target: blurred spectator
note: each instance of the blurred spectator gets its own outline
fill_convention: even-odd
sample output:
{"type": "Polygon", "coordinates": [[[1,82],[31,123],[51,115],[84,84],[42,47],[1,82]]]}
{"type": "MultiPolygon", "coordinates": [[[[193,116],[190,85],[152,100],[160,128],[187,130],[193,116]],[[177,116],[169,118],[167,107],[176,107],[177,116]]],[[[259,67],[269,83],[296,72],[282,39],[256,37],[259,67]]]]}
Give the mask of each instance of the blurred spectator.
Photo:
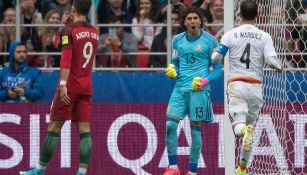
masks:
{"type": "MultiPolygon", "coordinates": [[[[21,23],[24,24],[37,24],[42,23],[41,14],[35,11],[35,0],[20,0],[21,19],[21,23]]],[[[42,50],[42,44],[39,38],[38,31],[36,27],[24,27],[22,31],[21,38],[22,42],[26,43],[27,49],[30,52],[41,52],[42,50]]],[[[30,66],[41,67],[43,62],[41,56],[28,55],[27,57],[27,61],[30,66]]]]}
{"type": "MultiPolygon", "coordinates": [[[[164,26],[162,30],[154,39],[151,48],[151,52],[166,52],[167,50],[167,28],[165,27],[164,26]]],[[[167,56],[165,55],[150,55],[149,60],[149,67],[166,67],[167,63],[167,56]]],[[[178,33],[179,32],[180,14],[177,10],[172,10],[171,21],[172,19],[172,24],[174,24],[172,27],[172,37],[178,33]]],[[[166,15],[165,18],[164,22],[166,23],[166,15]]]]}
{"type": "MultiPolygon", "coordinates": [[[[65,9],[64,10],[63,12],[62,10],[61,22],[59,23],[64,24],[65,24],[65,23],[69,17],[70,16],[73,14],[71,13],[72,7],[71,6],[65,9]]],[[[65,26],[61,26],[59,29],[59,31],[63,31],[62,30],[64,27],[65,26]]]]}
{"type": "Polygon", "coordinates": [[[193,2],[193,4],[192,5],[196,7],[200,8],[201,11],[201,9],[204,10],[208,10],[209,12],[211,1],[212,0],[200,0],[193,2]]]}
{"type": "Polygon", "coordinates": [[[48,11],[53,10],[57,10],[62,12],[66,9],[71,7],[71,0],[42,0],[41,3],[41,7],[43,16],[45,17],[45,15],[46,15],[48,11]]]}
{"type": "MultiPolygon", "coordinates": [[[[212,17],[211,19],[207,18],[210,16],[206,15],[203,14],[203,23],[204,21],[203,29],[208,32],[212,35],[215,36],[217,33],[214,31],[213,31],[211,26],[209,26],[207,25],[212,23],[212,17]]],[[[204,12],[201,10],[200,8],[200,12],[204,12]]]]}
{"type": "Polygon", "coordinates": [[[152,42],[156,34],[160,32],[161,30],[161,26],[160,28],[148,25],[157,23],[156,22],[155,16],[156,18],[156,5],[154,0],[140,0],[137,13],[136,12],[136,17],[133,18],[132,23],[133,25],[137,25],[141,24],[149,26],[144,26],[132,27],[132,31],[138,40],[139,44],[143,47],[147,48],[148,51],[151,47],[152,42]]]}
{"type": "MultiPolygon", "coordinates": [[[[107,24],[111,21],[107,21],[110,19],[110,16],[117,16],[120,20],[122,24],[131,24],[133,16],[126,8],[124,5],[124,0],[106,0],[101,0],[98,7],[98,20],[99,24],[107,24]]],[[[108,32],[108,28],[106,27],[100,27],[100,34],[104,34],[108,32]]],[[[124,27],[125,31],[130,32],[131,32],[131,27],[124,27]]]]}
{"type": "MultiPolygon", "coordinates": [[[[61,41],[59,30],[59,27],[42,27],[40,35],[41,43],[42,41],[43,51],[46,52],[60,52],[60,48],[59,48],[61,41]]],[[[57,10],[50,10],[45,16],[43,22],[45,24],[60,24],[61,16],[61,12],[57,10]]],[[[45,64],[43,65],[46,67],[59,67],[60,65],[60,56],[47,56],[44,60],[45,64]]]]}
{"type": "Polygon", "coordinates": [[[306,67],[307,59],[307,55],[303,55],[300,53],[306,53],[307,51],[306,45],[307,39],[307,30],[305,26],[307,22],[307,20],[303,17],[307,14],[305,14],[305,9],[302,8],[302,5],[304,5],[304,1],[300,2],[299,0],[295,0],[291,2],[289,0],[287,3],[286,9],[288,13],[287,14],[287,24],[291,24],[285,28],[285,36],[287,43],[287,49],[289,53],[294,53],[292,54],[288,54],[286,58],[287,58],[287,66],[292,67],[306,67]],[[293,24],[297,24],[295,26],[291,25],[293,24]]]}
{"type": "Polygon", "coordinates": [[[38,101],[43,95],[43,90],[41,84],[41,72],[36,68],[28,66],[26,62],[27,51],[26,46],[24,43],[18,41],[12,43],[9,50],[10,58],[9,65],[1,70],[0,71],[0,100],[4,102],[10,103],[15,102],[27,102],[32,101],[30,102],[38,101]]]}
{"type": "MultiPolygon", "coordinates": [[[[179,12],[183,12],[186,8],[187,7],[183,2],[183,0],[171,0],[172,9],[176,9],[179,12]]],[[[164,22],[164,18],[166,14],[168,8],[168,4],[164,4],[166,5],[161,6],[159,10],[158,9],[157,18],[157,22],[164,22]]]]}
{"type": "MultiPolygon", "coordinates": [[[[97,64],[101,64],[104,67],[127,67],[125,66],[132,67],[136,67],[136,64],[135,55],[122,55],[122,53],[136,52],[137,50],[138,42],[135,36],[131,33],[126,32],[123,27],[109,27],[109,33],[107,34],[102,34],[100,37],[100,42],[97,53],[112,53],[112,55],[101,56],[99,57],[99,61],[97,61],[97,64]]],[[[121,24],[121,22],[119,18],[115,16],[111,16],[109,20],[111,22],[108,24],[121,24]]]]}
{"type": "MultiPolygon", "coordinates": [[[[9,0],[11,1],[7,0],[1,0],[0,3],[0,12],[5,12],[7,8],[14,8],[16,4],[16,0],[9,0]]],[[[3,13],[0,13],[0,21],[3,21],[4,15],[3,13]]]]}
{"type": "Polygon", "coordinates": [[[140,1],[136,0],[124,0],[124,8],[130,12],[131,14],[135,14],[137,10],[138,2],[140,1]]]}
{"type": "MultiPolygon", "coordinates": [[[[13,26],[9,27],[0,27],[0,52],[8,52],[8,50],[9,46],[12,41],[16,40],[16,34],[15,29],[17,29],[13,26]]],[[[16,13],[15,9],[11,8],[7,8],[4,12],[4,17],[2,23],[5,24],[15,24],[16,22],[16,13]]],[[[0,67],[4,67],[8,62],[9,60],[9,56],[3,55],[1,56],[0,57],[0,67]]]]}
{"type": "Polygon", "coordinates": [[[211,1],[212,5],[212,11],[211,9],[212,17],[213,21],[211,22],[214,24],[216,24],[216,26],[212,26],[212,30],[217,33],[218,32],[223,28],[224,20],[224,4],[223,0],[213,0],[211,1]]]}
{"type": "MultiPolygon", "coordinates": [[[[213,22],[212,15],[210,11],[210,8],[211,0],[200,0],[198,1],[194,3],[193,2],[193,6],[198,7],[201,12],[202,12],[204,19],[204,23],[207,24],[209,23],[210,24],[213,22]]],[[[205,26],[205,30],[209,32],[214,36],[215,34],[216,36],[216,32],[212,30],[212,27],[210,26],[205,26]]]]}

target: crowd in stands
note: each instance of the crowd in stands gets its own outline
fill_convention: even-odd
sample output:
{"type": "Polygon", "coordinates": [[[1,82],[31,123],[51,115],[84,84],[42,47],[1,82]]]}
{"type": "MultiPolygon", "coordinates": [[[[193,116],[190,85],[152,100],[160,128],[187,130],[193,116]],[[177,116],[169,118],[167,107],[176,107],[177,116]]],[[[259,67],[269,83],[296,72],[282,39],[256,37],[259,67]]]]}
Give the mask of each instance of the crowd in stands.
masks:
{"type": "MultiPolygon", "coordinates": [[[[94,0],[96,13],[95,20],[95,24],[128,24],[133,26],[110,26],[106,27],[99,26],[100,34],[100,42],[99,51],[95,61],[95,67],[166,67],[167,62],[166,55],[151,55],[145,53],[166,52],[166,28],[155,24],[166,24],[166,13],[168,8],[167,1],[163,0],[94,0]],[[139,54],[133,55],[128,53],[132,53],[145,52],[144,56],[139,54]]],[[[22,26],[21,31],[21,41],[27,44],[27,48],[29,52],[59,52],[61,49],[61,40],[60,35],[61,27],[71,8],[71,0],[20,0],[21,17],[20,18],[21,24],[60,24],[57,26],[22,26]]],[[[171,0],[172,18],[173,27],[172,36],[184,30],[178,26],[181,20],[181,14],[186,7],[192,5],[198,7],[201,11],[204,17],[205,24],[211,24],[205,26],[204,30],[220,38],[223,33],[224,7],[224,0],[171,0]]],[[[304,27],[297,27],[287,27],[286,34],[289,52],[304,52],[307,38],[307,33],[304,27]]],[[[27,62],[29,66],[40,67],[59,67],[60,59],[60,55],[29,55],[27,57],[27,62]]],[[[0,4],[0,8],[3,12],[0,16],[2,24],[16,24],[16,0],[4,1],[0,4]]],[[[0,52],[7,52],[11,42],[16,40],[15,27],[13,26],[0,27],[0,52]]],[[[300,14],[304,14],[307,10],[299,7],[307,7],[307,0],[294,0],[292,1],[285,1],[289,7],[289,11],[294,13],[287,19],[292,19],[301,22],[300,18],[300,14]]],[[[288,60],[292,59],[295,62],[290,64],[295,67],[306,67],[306,56],[297,55],[297,56],[288,56],[288,60]]],[[[6,55],[0,55],[0,67],[4,67],[8,64],[10,58],[6,55]]]]}
{"type": "MultiPolygon", "coordinates": [[[[95,62],[97,67],[166,67],[166,55],[150,55],[146,53],[150,52],[166,52],[166,27],[154,26],[156,24],[161,24],[166,23],[167,1],[159,0],[95,0],[96,18],[98,24],[131,24],[135,26],[117,27],[99,27],[100,31],[100,41],[99,54],[95,62]],[[146,52],[145,55],[131,55],[130,52],[146,52]]],[[[59,26],[23,26],[21,30],[21,41],[27,44],[27,48],[29,52],[58,52],[61,50],[60,37],[61,24],[65,18],[65,14],[71,10],[71,0],[20,0],[21,24],[59,24],[59,26]]],[[[178,27],[183,10],[189,5],[194,5],[200,7],[203,11],[205,19],[208,23],[221,23],[223,19],[223,0],[198,0],[192,4],[192,0],[172,0],[172,9],[172,14],[173,27],[172,36],[183,30],[178,27]]],[[[38,67],[59,67],[60,55],[33,55],[29,54],[27,57],[27,62],[29,66],[38,67]]],[[[7,52],[11,42],[16,40],[15,31],[15,26],[6,27],[0,27],[0,52],[7,52]]],[[[4,12],[0,19],[3,24],[16,24],[16,1],[14,0],[7,3],[3,3],[0,9],[4,12]]],[[[5,55],[0,55],[0,66],[5,67],[9,61],[9,56],[5,55]]],[[[205,29],[215,35],[221,27],[209,27],[205,29]]]]}

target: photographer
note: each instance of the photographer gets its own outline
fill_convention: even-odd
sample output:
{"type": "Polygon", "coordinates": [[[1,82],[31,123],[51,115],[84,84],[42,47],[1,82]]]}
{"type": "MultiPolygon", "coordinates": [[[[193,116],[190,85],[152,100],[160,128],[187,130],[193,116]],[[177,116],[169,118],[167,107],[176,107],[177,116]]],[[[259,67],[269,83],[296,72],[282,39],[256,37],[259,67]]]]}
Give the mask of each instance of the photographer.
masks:
{"type": "Polygon", "coordinates": [[[0,100],[7,103],[38,101],[43,95],[43,90],[41,84],[41,72],[36,68],[28,66],[26,62],[27,52],[26,48],[26,44],[19,41],[15,41],[10,45],[9,54],[9,65],[1,70],[0,71],[0,100]]]}

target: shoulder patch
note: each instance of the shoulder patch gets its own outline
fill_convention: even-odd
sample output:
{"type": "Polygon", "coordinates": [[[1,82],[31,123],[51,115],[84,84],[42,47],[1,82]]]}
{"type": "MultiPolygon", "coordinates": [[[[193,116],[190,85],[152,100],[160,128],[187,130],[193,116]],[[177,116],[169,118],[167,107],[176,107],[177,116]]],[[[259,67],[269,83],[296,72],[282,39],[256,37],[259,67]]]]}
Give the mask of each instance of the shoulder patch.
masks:
{"type": "Polygon", "coordinates": [[[66,35],[64,36],[62,36],[62,45],[68,44],[68,36],[66,35]]]}

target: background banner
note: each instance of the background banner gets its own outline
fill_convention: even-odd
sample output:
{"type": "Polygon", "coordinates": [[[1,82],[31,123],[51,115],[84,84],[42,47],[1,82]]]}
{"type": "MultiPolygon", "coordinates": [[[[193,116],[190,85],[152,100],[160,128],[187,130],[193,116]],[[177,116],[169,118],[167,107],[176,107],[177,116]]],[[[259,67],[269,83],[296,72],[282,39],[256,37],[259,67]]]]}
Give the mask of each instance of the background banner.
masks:
{"type": "MultiPolygon", "coordinates": [[[[164,138],[165,140],[165,118],[166,104],[159,103],[119,104],[94,104],[91,123],[93,142],[93,152],[88,171],[88,175],[113,175],[117,174],[128,175],[132,175],[136,174],[141,175],[155,175],[162,174],[168,164],[164,138]]],[[[15,175],[21,170],[26,170],[36,165],[39,158],[39,153],[45,136],[47,131],[47,126],[49,122],[49,104],[38,104],[0,104],[0,175],[15,175]]],[[[306,157],[302,156],[306,148],[307,139],[304,136],[306,132],[307,115],[296,115],[284,116],[286,120],[292,121],[287,124],[288,130],[294,131],[288,137],[293,137],[294,143],[285,147],[284,142],[279,137],[281,132],[275,130],[276,126],[272,117],[268,114],[260,117],[255,128],[255,150],[250,160],[254,163],[257,158],[267,156],[271,158],[269,163],[275,166],[286,169],[289,165],[298,168],[303,168],[306,173],[306,157]],[[263,138],[271,144],[265,145],[260,144],[263,138]],[[287,158],[295,163],[288,165],[287,158]]],[[[200,158],[198,174],[205,174],[224,175],[224,157],[223,104],[214,104],[215,120],[213,123],[205,123],[202,130],[203,140],[203,147],[202,154],[200,158]]],[[[60,143],[57,148],[56,153],[52,159],[47,170],[47,174],[68,175],[76,174],[79,164],[78,149],[79,151],[79,138],[75,124],[69,122],[64,125],[60,139],[60,143]]],[[[191,140],[189,122],[187,118],[181,122],[178,130],[179,138],[179,147],[178,151],[179,167],[184,175],[188,169],[189,147],[191,140]]]]}

